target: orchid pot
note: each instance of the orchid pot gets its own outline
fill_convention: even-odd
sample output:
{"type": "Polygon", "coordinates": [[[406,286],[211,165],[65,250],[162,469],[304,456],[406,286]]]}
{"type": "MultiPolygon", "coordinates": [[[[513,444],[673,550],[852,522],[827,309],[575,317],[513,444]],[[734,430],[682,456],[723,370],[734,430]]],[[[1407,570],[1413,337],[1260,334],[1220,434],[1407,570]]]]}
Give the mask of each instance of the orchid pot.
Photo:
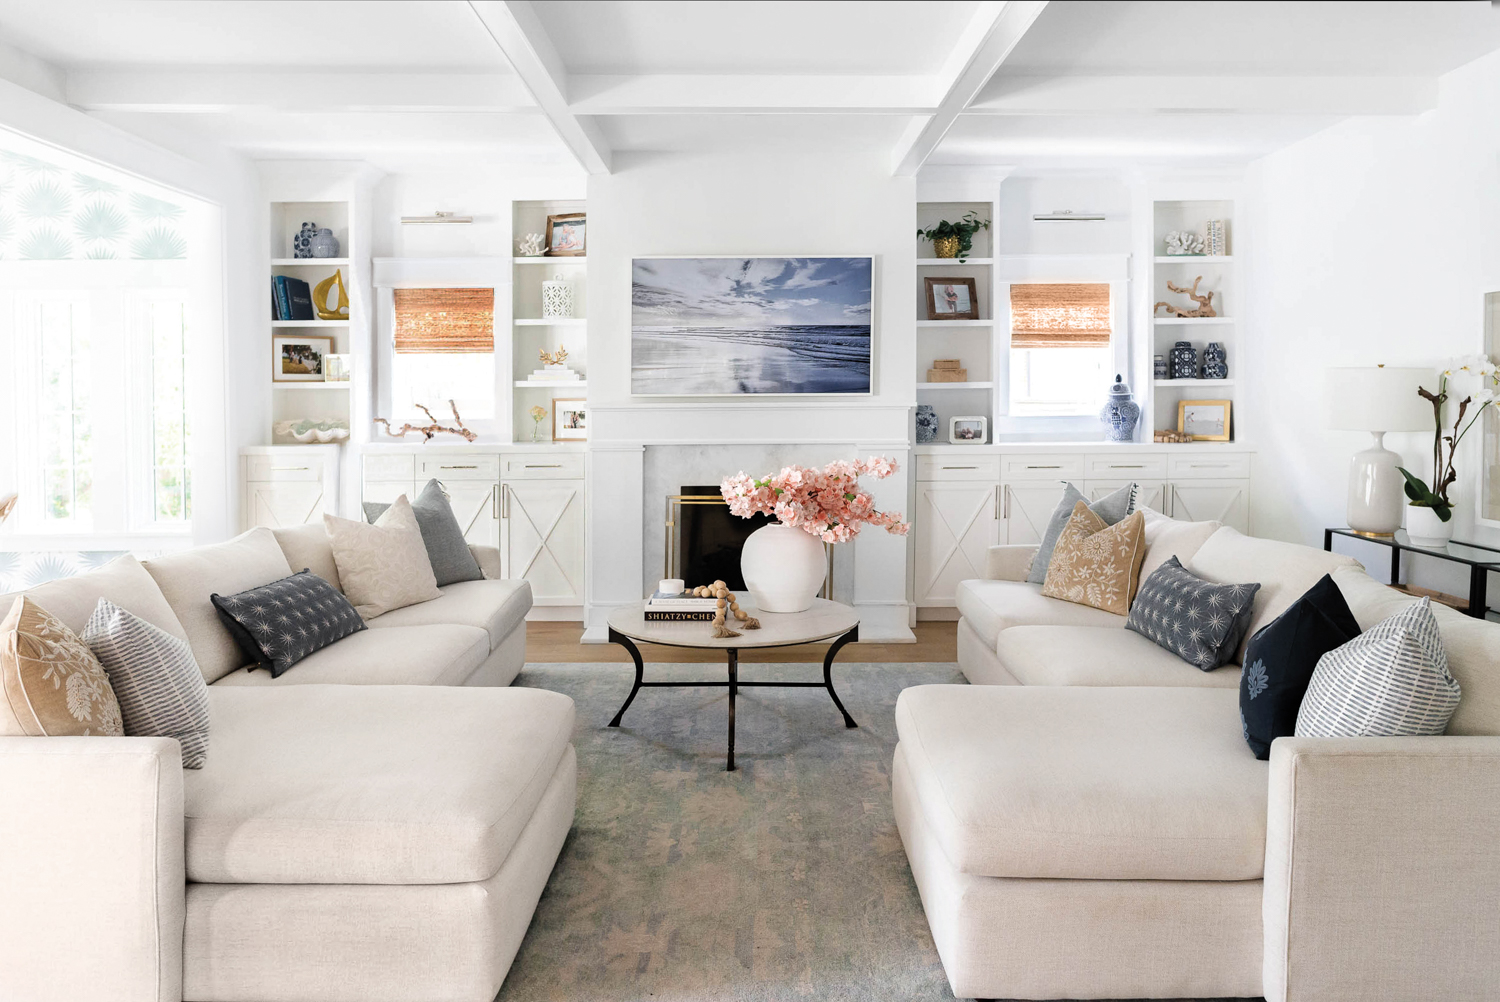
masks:
{"type": "Polygon", "coordinates": [[[1453,537],[1453,524],[1451,518],[1444,520],[1436,509],[1430,506],[1412,504],[1407,506],[1406,530],[1409,541],[1413,545],[1432,548],[1444,548],[1453,537]]]}

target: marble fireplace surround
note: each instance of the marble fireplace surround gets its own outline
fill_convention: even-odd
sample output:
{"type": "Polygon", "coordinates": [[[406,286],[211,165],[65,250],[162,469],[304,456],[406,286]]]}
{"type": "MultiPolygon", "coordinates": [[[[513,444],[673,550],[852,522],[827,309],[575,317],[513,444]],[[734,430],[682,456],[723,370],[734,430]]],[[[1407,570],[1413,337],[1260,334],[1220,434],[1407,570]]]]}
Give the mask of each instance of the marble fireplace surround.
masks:
{"type": "MultiPolygon", "coordinates": [[[[885,481],[863,480],[881,510],[894,509],[909,516],[912,491],[909,447],[851,442],[847,444],[787,444],[753,443],[715,444],[591,444],[592,476],[591,562],[585,642],[604,642],[604,621],[613,607],[642,600],[664,575],[666,498],[679,493],[682,485],[719,483],[725,476],[741,472],[760,477],[790,464],[821,466],[833,460],[880,455],[895,457],[901,470],[885,481]]],[[[834,597],[861,610],[861,639],[884,642],[914,642],[907,594],[909,539],[869,528],[852,542],[834,546],[834,597]]]]}

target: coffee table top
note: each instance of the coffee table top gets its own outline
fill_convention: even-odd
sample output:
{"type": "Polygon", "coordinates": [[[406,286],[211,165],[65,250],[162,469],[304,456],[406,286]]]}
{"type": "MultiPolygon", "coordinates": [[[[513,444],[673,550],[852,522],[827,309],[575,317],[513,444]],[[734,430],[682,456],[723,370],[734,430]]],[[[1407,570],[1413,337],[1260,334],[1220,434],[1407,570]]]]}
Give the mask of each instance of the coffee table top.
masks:
{"type": "Polygon", "coordinates": [[[859,624],[858,614],[853,607],[822,599],[814,599],[813,606],[801,613],[762,613],[744,604],[743,609],[762,623],[760,630],[745,630],[737,623],[728,623],[741,637],[714,639],[710,622],[646,622],[643,604],[615,609],[609,617],[608,624],[611,629],[633,640],[660,645],[690,648],[725,649],[765,648],[810,643],[840,637],[859,624]]]}

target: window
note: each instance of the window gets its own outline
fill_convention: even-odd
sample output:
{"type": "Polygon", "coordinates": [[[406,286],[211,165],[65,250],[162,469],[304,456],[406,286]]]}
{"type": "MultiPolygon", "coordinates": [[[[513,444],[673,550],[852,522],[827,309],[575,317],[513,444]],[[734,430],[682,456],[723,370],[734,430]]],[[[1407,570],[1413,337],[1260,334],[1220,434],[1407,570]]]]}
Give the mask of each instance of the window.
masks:
{"type": "Polygon", "coordinates": [[[440,288],[436,289],[395,289],[391,386],[392,403],[395,414],[404,418],[418,413],[416,405],[423,404],[445,419],[446,403],[451,398],[465,419],[492,419],[495,415],[494,294],[493,288],[440,288]]]}
{"type": "Polygon", "coordinates": [[[86,531],[92,524],[91,357],[87,302],[69,298],[34,301],[28,310],[33,344],[38,440],[40,457],[41,517],[49,523],[64,524],[86,531]]]}
{"type": "Polygon", "coordinates": [[[1111,288],[1108,283],[1019,283],[1009,286],[1011,327],[1009,371],[1009,415],[1014,416],[1067,416],[1092,415],[1099,410],[1112,377],[1114,362],[1111,288]]]}
{"type": "Polygon", "coordinates": [[[150,367],[150,387],[145,402],[150,408],[149,426],[151,435],[151,509],[154,522],[187,523],[191,517],[191,477],[188,459],[189,424],[186,399],[187,365],[186,310],[181,299],[157,298],[148,303],[150,367]]]}

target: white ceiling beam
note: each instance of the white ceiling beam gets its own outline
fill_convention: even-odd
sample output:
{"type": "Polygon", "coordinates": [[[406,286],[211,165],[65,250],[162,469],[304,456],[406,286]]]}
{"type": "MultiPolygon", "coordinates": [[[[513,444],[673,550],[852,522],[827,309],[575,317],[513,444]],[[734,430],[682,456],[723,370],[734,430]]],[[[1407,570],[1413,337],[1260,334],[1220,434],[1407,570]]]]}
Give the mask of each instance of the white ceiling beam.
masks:
{"type": "Polygon", "coordinates": [[[932,114],[945,90],[938,78],[930,76],[850,75],[701,75],[647,74],[643,75],[579,75],[569,78],[570,108],[576,114],[603,115],[700,114],[709,113],[801,113],[932,114]]]}
{"type": "Polygon", "coordinates": [[[1436,107],[1439,86],[1435,77],[1362,77],[1340,76],[1314,77],[1148,76],[1041,77],[1007,76],[997,80],[967,108],[965,114],[1020,115],[1085,115],[1188,112],[1299,115],[1409,115],[1436,107]]]}
{"type": "Polygon", "coordinates": [[[516,72],[557,133],[584,169],[591,174],[609,174],[611,151],[597,125],[588,117],[574,114],[568,104],[568,77],[565,65],[528,0],[469,0],[469,5],[516,72]]]}
{"type": "Polygon", "coordinates": [[[893,155],[893,175],[914,176],[964,110],[977,96],[1046,6],[1046,0],[992,0],[981,4],[959,38],[938,77],[944,82],[943,95],[933,115],[915,118],[900,137],[893,155]]]}
{"type": "Polygon", "coordinates": [[[189,70],[138,71],[100,70],[74,70],[66,78],[67,103],[86,110],[164,113],[230,112],[240,110],[384,112],[429,112],[539,113],[539,109],[520,79],[508,73],[346,72],[329,71],[307,72],[189,70]]]}

